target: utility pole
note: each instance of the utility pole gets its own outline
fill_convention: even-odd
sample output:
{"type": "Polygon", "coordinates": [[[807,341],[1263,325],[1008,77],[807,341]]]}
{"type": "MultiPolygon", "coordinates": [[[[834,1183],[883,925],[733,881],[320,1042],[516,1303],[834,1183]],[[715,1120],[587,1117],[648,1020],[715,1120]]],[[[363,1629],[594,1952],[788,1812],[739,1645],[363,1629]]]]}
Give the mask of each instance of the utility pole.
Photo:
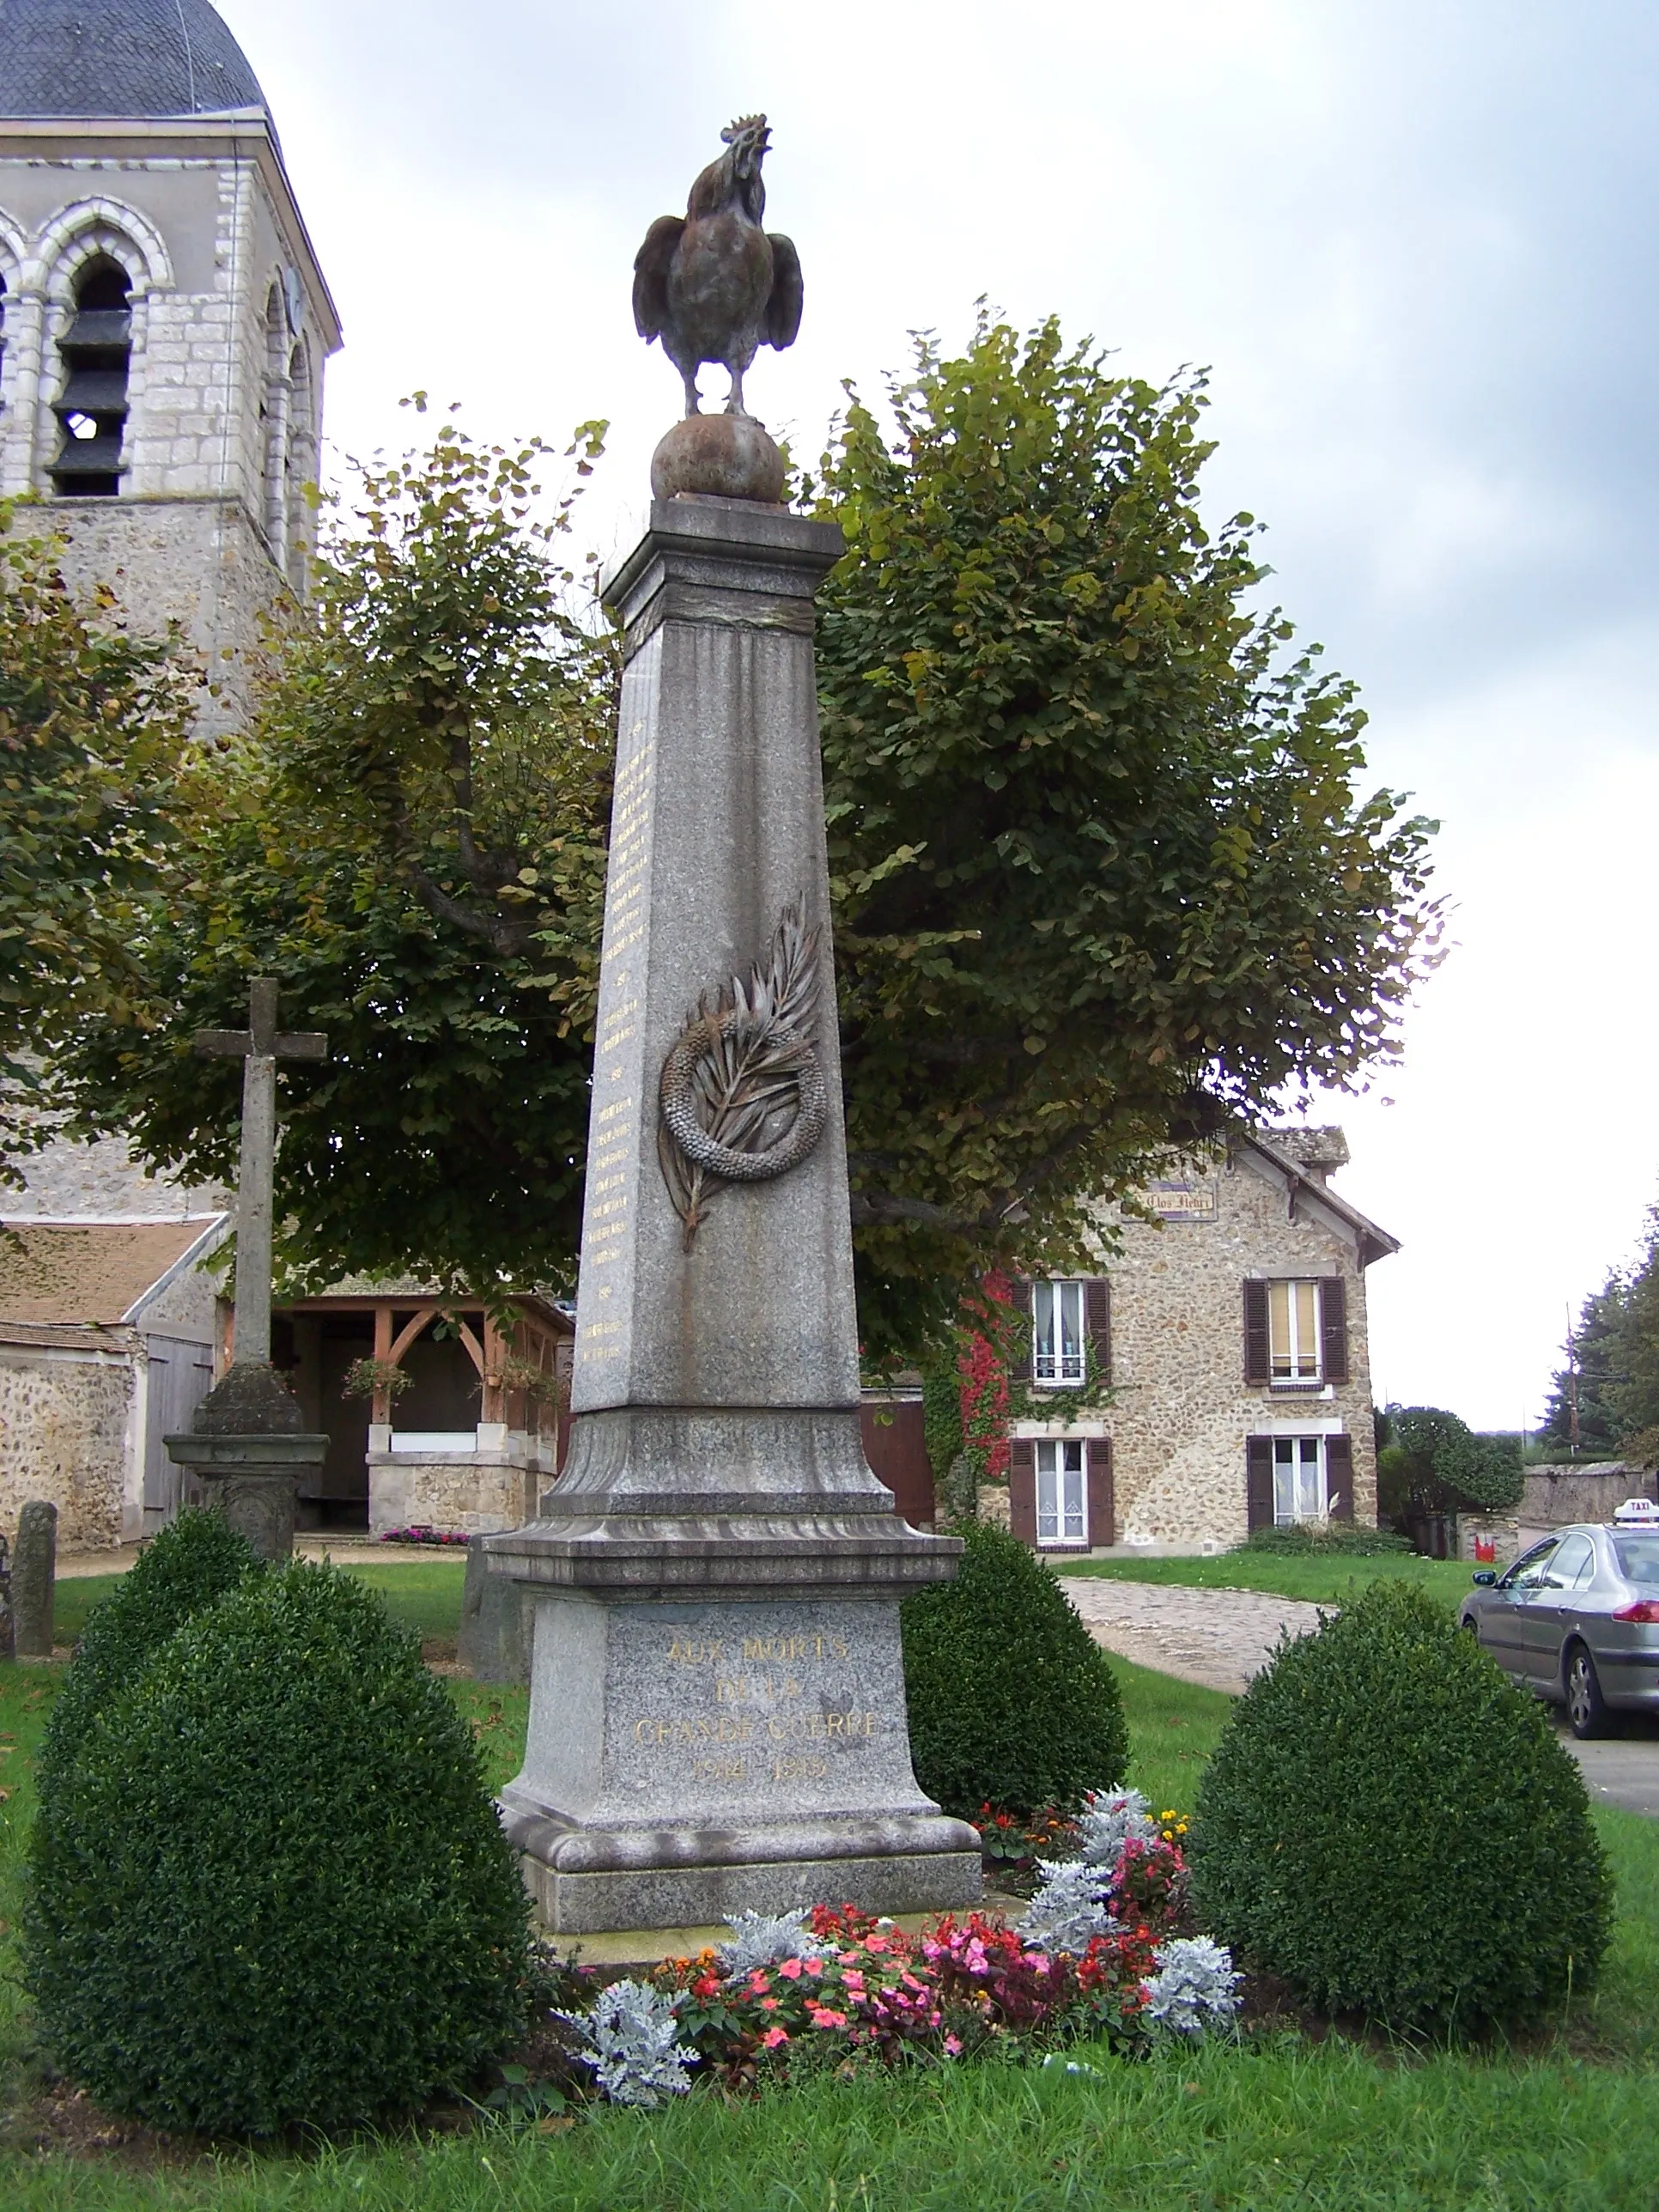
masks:
{"type": "Polygon", "coordinates": [[[1570,1456],[1576,1459],[1578,1453],[1580,1437],[1577,1366],[1573,1312],[1570,1303],[1567,1307],[1567,1333],[1566,1347],[1568,1358],[1567,1375],[1570,1423],[1570,1456]]]}

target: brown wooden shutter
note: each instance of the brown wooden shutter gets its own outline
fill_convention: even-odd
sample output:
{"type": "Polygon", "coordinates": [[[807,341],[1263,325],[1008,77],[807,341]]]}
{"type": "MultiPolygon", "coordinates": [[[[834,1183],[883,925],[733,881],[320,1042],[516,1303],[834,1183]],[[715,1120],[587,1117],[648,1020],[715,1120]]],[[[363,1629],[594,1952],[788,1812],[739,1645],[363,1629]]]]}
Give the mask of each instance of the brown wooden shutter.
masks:
{"type": "Polygon", "coordinates": [[[1244,1346],[1244,1379],[1247,1384],[1266,1384],[1271,1382],[1271,1356],[1268,1285],[1265,1280],[1249,1279],[1243,1283],[1244,1346]]]}
{"type": "Polygon", "coordinates": [[[1088,1280],[1085,1291],[1085,1324],[1089,1343],[1088,1380],[1109,1383],[1111,1374],[1110,1298],[1109,1284],[1104,1278],[1088,1280]]]}
{"type": "Polygon", "coordinates": [[[1021,1352],[1010,1364],[1011,1379],[1030,1382],[1035,1380],[1035,1346],[1032,1283],[1030,1279],[1016,1277],[1011,1279],[1012,1302],[1015,1313],[1024,1315],[1023,1332],[1018,1340],[1021,1352]]]}
{"type": "Polygon", "coordinates": [[[1327,1437],[1325,1443],[1327,1477],[1328,1516],[1331,1519],[1352,1522],[1354,1519],[1354,1487],[1352,1438],[1345,1434],[1327,1437]]]}
{"type": "Polygon", "coordinates": [[[1346,1282],[1340,1277],[1322,1278],[1320,1287],[1322,1377],[1327,1382],[1346,1383],[1349,1378],[1346,1282]]]}
{"type": "Polygon", "coordinates": [[[1269,1437],[1252,1437],[1247,1440],[1247,1519],[1249,1530],[1270,1527],[1274,1524],[1273,1440],[1269,1437]]]}
{"type": "Polygon", "coordinates": [[[1034,1440],[1028,1438],[1012,1438],[1009,1446],[1010,1532],[1021,1541],[1035,1547],[1037,1539],[1035,1455],[1034,1440]]]}
{"type": "Polygon", "coordinates": [[[1110,1441],[1097,1438],[1085,1443],[1087,1480],[1087,1539],[1091,1548],[1104,1548],[1115,1543],[1115,1503],[1110,1441]]]}

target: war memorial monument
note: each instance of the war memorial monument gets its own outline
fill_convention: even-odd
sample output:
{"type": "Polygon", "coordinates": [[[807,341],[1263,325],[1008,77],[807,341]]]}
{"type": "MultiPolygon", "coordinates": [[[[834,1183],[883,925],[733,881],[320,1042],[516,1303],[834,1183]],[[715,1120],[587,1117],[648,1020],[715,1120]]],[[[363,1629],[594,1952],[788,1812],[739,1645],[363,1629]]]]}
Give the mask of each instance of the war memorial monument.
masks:
{"type": "Polygon", "coordinates": [[[922,1794],[910,1765],[898,1608],[906,1592],[955,1574],[960,1543],[908,1527],[865,1461],[813,656],[814,592],[843,550],[838,529],[787,511],[779,449],[744,407],[742,379],[762,343],[791,343],[801,314],[800,266],[790,241],[763,228],[765,118],[735,123],[678,216],[653,223],[635,264],[635,319],[682,372],[688,410],[656,450],[649,527],[605,586],[624,627],[624,655],[587,1160],[569,1461],[536,1523],[488,1540],[490,1568],[526,1586],[534,1600],[532,1701],[525,1765],[501,1801],[542,1920],[558,1933],[708,1925],[748,1908],[775,1912],[827,1899],[889,1912],[961,1906],[980,1894],[979,1836],[922,1794]],[[696,378],[703,362],[725,363],[732,387],[724,414],[702,414],[696,378]]]}

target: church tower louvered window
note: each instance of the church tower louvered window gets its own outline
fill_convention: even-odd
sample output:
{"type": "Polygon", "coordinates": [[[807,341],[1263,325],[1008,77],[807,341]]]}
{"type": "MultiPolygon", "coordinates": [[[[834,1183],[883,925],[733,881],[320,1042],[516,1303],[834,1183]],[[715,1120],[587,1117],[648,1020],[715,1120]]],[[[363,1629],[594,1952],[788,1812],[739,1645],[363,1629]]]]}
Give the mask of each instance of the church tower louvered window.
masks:
{"type": "Polygon", "coordinates": [[[91,264],[76,284],[75,314],[58,341],[64,372],[63,391],[54,407],[63,432],[61,448],[50,470],[56,491],[65,496],[113,496],[118,492],[122,449],[127,416],[131,341],[130,281],[114,261],[103,258],[91,264]]]}

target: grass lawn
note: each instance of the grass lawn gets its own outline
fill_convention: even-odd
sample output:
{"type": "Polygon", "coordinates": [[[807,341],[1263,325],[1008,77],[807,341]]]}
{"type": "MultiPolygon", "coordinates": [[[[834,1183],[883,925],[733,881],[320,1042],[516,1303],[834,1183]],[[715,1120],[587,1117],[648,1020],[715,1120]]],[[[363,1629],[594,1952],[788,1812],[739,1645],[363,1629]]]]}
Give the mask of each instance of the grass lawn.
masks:
{"type": "MultiPolygon", "coordinates": [[[[448,1556],[420,1555],[388,1560],[386,1564],[349,1564],[343,1568],[380,1593],[393,1617],[423,1638],[453,1641],[458,1634],[465,1557],[458,1552],[448,1556]]],[[[94,1606],[112,1592],[122,1577],[112,1574],[58,1580],[54,1589],[54,1638],[58,1644],[71,1644],[78,1638],[94,1606]]]]}
{"type": "Polygon", "coordinates": [[[1471,1586],[1472,1567],[1462,1562],[1431,1560],[1413,1554],[1391,1554],[1371,1558],[1322,1558],[1313,1555],[1277,1555],[1238,1550],[1211,1556],[1157,1557],[1079,1562],[1060,1571],[1065,1577],[1092,1577],[1165,1585],[1259,1590],[1309,1601],[1338,1603],[1364,1585],[1379,1578],[1406,1580],[1427,1589],[1453,1608],[1471,1586]]]}
{"type": "MultiPolygon", "coordinates": [[[[362,2137],[300,2154],[230,2149],[148,2167],[100,2153],[76,2159],[4,2148],[4,2114],[27,2081],[28,2029],[16,1981],[15,1929],[23,1841],[31,1814],[30,1759],[63,1668],[0,1665],[0,2203],[28,2212],[161,2212],[173,2206],[215,2212],[981,2212],[1070,2206],[1112,2212],[1646,2212],[1659,2198],[1659,1824],[1608,1809],[1595,1815],[1617,1868],[1620,1911],[1615,1948],[1598,1992],[1531,2048],[1421,2057],[1285,2037],[1128,2064],[1086,2048],[1073,2054],[1085,2072],[991,2066],[872,2081],[830,2080],[750,2103],[698,2093],[657,2115],[605,2108],[550,2136],[494,2124],[462,2136],[362,2137]]],[[[1161,1806],[1188,1808],[1231,1700],[1114,1659],[1131,1728],[1132,1778],[1161,1806]]],[[[452,1679],[448,1686],[477,1729],[493,1786],[515,1770],[523,1739],[525,1693],[452,1679]]],[[[438,1606],[442,1582],[422,1592],[404,1577],[451,1575],[459,1604],[459,1568],[424,1563],[372,1569],[412,1605],[438,1606]]],[[[428,1635],[446,1632],[435,1610],[414,1623],[428,1635]]]]}

